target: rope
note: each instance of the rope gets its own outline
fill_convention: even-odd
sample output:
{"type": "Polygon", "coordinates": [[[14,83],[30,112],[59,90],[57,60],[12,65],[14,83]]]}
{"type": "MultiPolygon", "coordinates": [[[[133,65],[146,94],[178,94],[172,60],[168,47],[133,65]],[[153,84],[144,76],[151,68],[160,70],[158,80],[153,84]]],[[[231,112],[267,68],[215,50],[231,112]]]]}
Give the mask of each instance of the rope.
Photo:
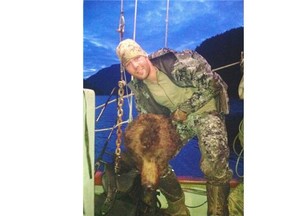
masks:
{"type": "MultiPolygon", "coordinates": [[[[182,188],[184,192],[189,193],[191,193],[203,196],[207,196],[207,194],[206,190],[197,189],[189,188],[182,188]]],[[[187,205],[185,206],[188,208],[198,208],[202,206],[207,203],[207,200],[205,200],[205,201],[201,203],[198,205],[193,206],[187,205]]]]}
{"type": "Polygon", "coordinates": [[[202,203],[198,205],[194,206],[192,206],[186,205],[187,208],[197,208],[202,206],[207,203],[207,200],[202,203]]]}
{"type": "MultiPolygon", "coordinates": [[[[128,94],[129,90],[127,85],[125,85],[126,94],[130,95],[130,98],[128,95],[127,99],[129,110],[129,118],[128,116],[129,121],[132,121],[133,120],[132,109],[133,105],[132,102],[133,102],[132,98],[133,94],[128,94]]],[[[124,73],[125,82],[127,83],[126,73],[124,73]]],[[[131,80],[133,77],[134,76],[131,76],[131,80]]],[[[124,99],[124,96],[123,97],[124,99]]]]}
{"type": "Polygon", "coordinates": [[[235,137],[233,141],[233,150],[237,157],[237,159],[235,167],[235,171],[237,175],[237,176],[242,178],[245,175],[240,175],[238,171],[238,167],[239,167],[240,160],[243,156],[242,157],[244,150],[244,143],[241,142],[243,142],[243,138],[244,132],[242,127],[243,123],[243,119],[242,119],[239,125],[239,131],[237,135],[235,137]],[[239,154],[236,150],[236,141],[239,140],[240,142],[240,146],[241,144],[242,148],[239,154]]]}
{"type": "Polygon", "coordinates": [[[116,88],[117,87],[114,87],[111,92],[102,109],[100,112],[100,115],[99,113],[97,120],[96,118],[96,123],[97,123],[104,112],[105,111],[109,101],[114,92],[116,88]]]}
{"type": "Polygon", "coordinates": [[[229,67],[239,64],[240,64],[240,61],[224,66],[214,69],[212,69],[212,71],[216,71],[229,67]]]}
{"type": "Polygon", "coordinates": [[[101,164],[100,162],[103,162],[103,156],[106,151],[107,146],[115,127],[113,127],[108,136],[101,151],[101,152],[94,165],[94,175],[95,175],[101,164]]]}
{"type": "MultiPolygon", "coordinates": [[[[134,12],[134,16],[133,31],[133,40],[136,40],[136,35],[137,19],[137,14],[138,4],[138,0],[135,0],[134,12]]],[[[132,109],[133,106],[132,101],[133,103],[132,96],[134,95],[130,94],[130,98],[128,98],[129,115],[129,121],[131,122],[133,120],[132,109]]],[[[131,80],[135,79],[134,78],[131,74],[131,80]]],[[[126,85],[126,91],[128,94],[128,89],[126,85]]],[[[126,82],[126,78],[125,76],[125,80],[126,82]]]]}
{"type": "Polygon", "coordinates": [[[244,149],[242,149],[237,159],[236,166],[235,164],[236,170],[235,168],[236,174],[239,175],[237,176],[241,178],[245,176],[244,175],[240,175],[238,171],[239,163],[243,153],[244,149]]]}
{"type": "MultiPolygon", "coordinates": [[[[129,97],[133,95],[133,93],[131,93],[122,97],[125,98],[129,97]]],[[[95,108],[96,110],[106,105],[102,104],[96,107],[95,108]]],[[[109,104],[114,102],[118,99],[112,99],[114,100],[110,100],[107,104],[109,104]]]]}
{"type": "Polygon", "coordinates": [[[124,32],[125,24],[124,12],[123,7],[123,0],[121,0],[120,16],[119,22],[119,26],[117,30],[119,33],[120,37],[120,41],[122,41],[124,32]]]}
{"type": "Polygon", "coordinates": [[[111,130],[113,130],[117,127],[124,124],[129,123],[129,120],[125,120],[127,121],[122,121],[122,122],[113,126],[114,127],[100,129],[96,129],[95,132],[101,132],[111,130]]]}

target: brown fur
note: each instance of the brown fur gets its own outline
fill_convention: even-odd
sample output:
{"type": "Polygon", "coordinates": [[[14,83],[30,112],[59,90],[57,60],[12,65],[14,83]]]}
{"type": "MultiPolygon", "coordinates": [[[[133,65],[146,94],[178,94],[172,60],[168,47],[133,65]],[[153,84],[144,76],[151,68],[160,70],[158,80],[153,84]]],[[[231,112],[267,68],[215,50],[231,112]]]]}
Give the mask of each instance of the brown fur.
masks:
{"type": "Polygon", "coordinates": [[[141,114],[132,122],[128,126],[125,131],[124,138],[124,144],[128,151],[132,156],[135,162],[136,167],[138,168],[141,173],[141,177],[142,185],[155,188],[157,186],[160,176],[163,175],[168,165],[170,159],[174,157],[177,153],[181,144],[180,139],[174,127],[171,122],[171,119],[162,115],[150,114],[141,114]]]}

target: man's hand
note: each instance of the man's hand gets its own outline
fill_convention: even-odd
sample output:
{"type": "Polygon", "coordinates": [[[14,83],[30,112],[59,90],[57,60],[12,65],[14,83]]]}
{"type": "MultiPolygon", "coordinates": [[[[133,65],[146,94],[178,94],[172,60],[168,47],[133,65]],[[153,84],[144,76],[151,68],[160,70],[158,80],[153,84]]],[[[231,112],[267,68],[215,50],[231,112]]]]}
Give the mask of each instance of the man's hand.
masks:
{"type": "Polygon", "coordinates": [[[180,121],[181,122],[186,120],[187,118],[187,113],[184,112],[179,109],[176,109],[171,115],[172,120],[176,121],[180,121]]]}

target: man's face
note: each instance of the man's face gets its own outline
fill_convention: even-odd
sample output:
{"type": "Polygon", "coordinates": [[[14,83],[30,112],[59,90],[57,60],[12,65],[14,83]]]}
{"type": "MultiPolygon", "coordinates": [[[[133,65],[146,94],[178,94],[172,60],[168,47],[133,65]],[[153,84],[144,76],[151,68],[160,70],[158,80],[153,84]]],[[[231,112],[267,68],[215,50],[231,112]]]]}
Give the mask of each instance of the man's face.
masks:
{"type": "Polygon", "coordinates": [[[126,63],[125,68],[128,72],[129,73],[136,78],[142,80],[146,79],[149,75],[150,71],[150,66],[148,61],[149,61],[147,57],[143,56],[138,56],[130,60],[126,63]]]}

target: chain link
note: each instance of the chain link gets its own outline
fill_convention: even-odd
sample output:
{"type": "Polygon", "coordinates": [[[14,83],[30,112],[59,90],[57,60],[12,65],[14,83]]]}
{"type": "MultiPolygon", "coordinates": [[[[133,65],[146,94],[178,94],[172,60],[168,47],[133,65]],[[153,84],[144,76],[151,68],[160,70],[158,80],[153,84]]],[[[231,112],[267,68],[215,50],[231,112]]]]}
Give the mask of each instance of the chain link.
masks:
{"type": "Polygon", "coordinates": [[[119,90],[118,88],[118,93],[119,97],[118,102],[117,123],[117,134],[116,145],[115,156],[116,154],[115,163],[115,173],[118,173],[120,168],[120,164],[119,162],[121,158],[121,145],[122,131],[121,127],[122,123],[123,109],[123,104],[124,98],[123,100],[124,92],[125,81],[122,80],[118,82],[119,90]]]}
{"type": "MultiPolygon", "coordinates": [[[[123,81],[124,68],[122,64],[120,64],[120,69],[121,81],[118,82],[119,89],[118,90],[118,96],[117,119],[117,136],[116,143],[115,156],[116,154],[115,163],[115,167],[114,167],[116,175],[119,172],[120,168],[121,150],[122,128],[121,130],[123,111],[123,101],[124,91],[124,87],[126,84],[124,80],[123,81]]],[[[125,22],[123,6],[124,5],[123,0],[121,0],[121,7],[120,14],[119,27],[117,30],[120,36],[120,41],[122,41],[124,32],[125,22]]]]}

